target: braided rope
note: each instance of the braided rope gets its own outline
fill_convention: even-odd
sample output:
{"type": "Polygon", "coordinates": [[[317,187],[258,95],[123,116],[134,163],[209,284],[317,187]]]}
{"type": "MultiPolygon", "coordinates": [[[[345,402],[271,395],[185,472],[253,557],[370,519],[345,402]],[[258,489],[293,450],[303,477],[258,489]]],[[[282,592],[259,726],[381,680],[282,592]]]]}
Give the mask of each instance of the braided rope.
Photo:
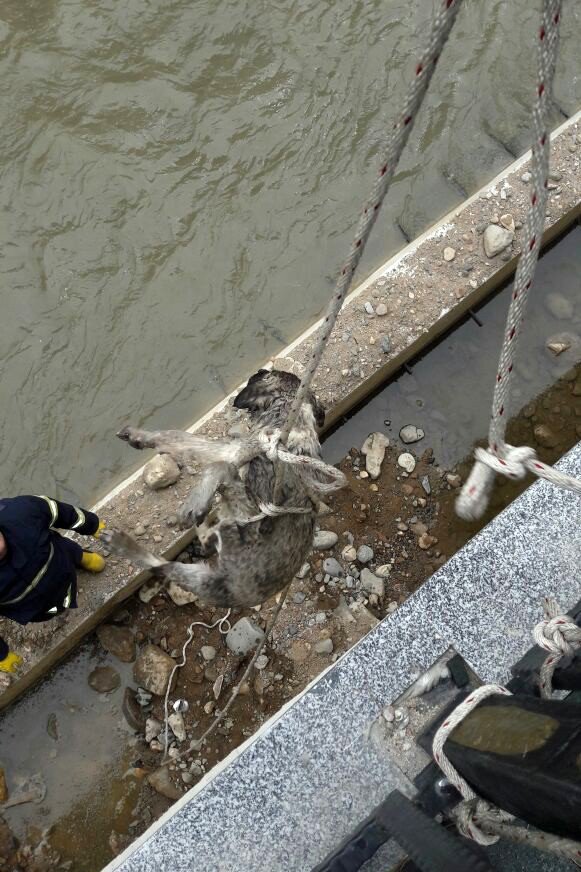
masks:
{"type": "Polygon", "coordinates": [[[483,699],[494,694],[511,695],[507,689],[497,684],[490,684],[477,688],[455,709],[437,731],[433,741],[433,755],[436,762],[449,780],[464,799],[454,810],[454,819],[460,833],[482,845],[487,846],[496,843],[501,836],[518,843],[526,843],[537,849],[571,860],[578,864],[581,862],[581,843],[530,827],[512,826],[514,816],[483,799],[479,798],[450,762],[444,751],[444,745],[450,734],[458,725],[483,699]]]}
{"type": "Polygon", "coordinates": [[[539,255],[544,227],[548,194],[548,183],[550,148],[550,137],[547,131],[558,45],[561,0],[544,0],[537,44],[538,72],[536,99],[533,109],[534,137],[531,162],[532,184],[530,206],[525,220],[524,233],[525,244],[518,263],[496,378],[492,408],[488,450],[476,449],[476,462],[456,502],[457,515],[469,521],[481,517],[486,509],[496,472],[515,478],[523,477],[526,472],[530,472],[557,485],[581,494],[581,482],[563,474],[538,460],[532,448],[515,449],[504,441],[508,421],[511,380],[525,310],[539,255]]]}
{"type": "Polygon", "coordinates": [[[363,211],[351,249],[338,278],[312,353],[303,373],[300,385],[281,435],[281,442],[285,444],[307,395],[314,375],[352,281],[353,276],[363,254],[367,240],[374,225],[394,175],[399,159],[407,141],[435,68],[439,56],[448,38],[462,0],[440,0],[438,9],[434,18],[428,42],[416,65],[415,74],[397,120],[386,142],[379,172],[372,189],[371,195],[363,211]]]}
{"type": "Polygon", "coordinates": [[[554,598],[545,598],[544,604],[545,618],[533,628],[533,637],[536,644],[545,650],[549,652],[541,667],[539,684],[541,696],[546,699],[552,698],[552,678],[557,665],[564,656],[572,656],[577,648],[581,647],[581,628],[567,615],[562,613],[554,598]]]}

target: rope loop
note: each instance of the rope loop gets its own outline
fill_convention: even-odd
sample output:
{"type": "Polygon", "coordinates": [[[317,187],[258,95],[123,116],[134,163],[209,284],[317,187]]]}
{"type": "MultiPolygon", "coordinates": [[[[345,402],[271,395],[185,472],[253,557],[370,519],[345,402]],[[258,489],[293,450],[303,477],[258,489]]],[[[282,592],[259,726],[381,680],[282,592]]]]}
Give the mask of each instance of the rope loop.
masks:
{"type": "Polygon", "coordinates": [[[533,630],[533,637],[536,644],[549,653],[541,666],[539,685],[542,698],[549,699],[552,695],[552,680],[555,669],[563,657],[572,656],[577,648],[581,647],[581,628],[574,622],[570,616],[562,613],[554,598],[548,596],[544,601],[544,607],[545,619],[536,624],[533,630]]]}

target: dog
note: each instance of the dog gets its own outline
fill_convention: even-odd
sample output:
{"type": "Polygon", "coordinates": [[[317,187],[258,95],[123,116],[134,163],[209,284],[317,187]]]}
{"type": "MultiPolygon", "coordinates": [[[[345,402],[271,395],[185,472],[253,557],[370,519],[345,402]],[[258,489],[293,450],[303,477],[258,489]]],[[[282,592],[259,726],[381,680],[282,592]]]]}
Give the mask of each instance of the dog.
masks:
{"type": "Polygon", "coordinates": [[[125,426],[117,435],[136,449],[153,448],[182,462],[194,459],[203,467],[199,480],[179,512],[178,521],[181,527],[196,527],[199,560],[191,564],[167,561],[149,552],[126,533],[116,530],[102,533],[102,539],[113,552],[165,579],[190,590],[204,603],[227,607],[254,606],[273,596],[286,586],[304,563],[312,547],[318,501],[317,495],[343,486],[345,479],[338,470],[329,468],[334,474],[332,483],[325,483],[321,471],[309,465],[309,458],[320,462],[321,454],[318,430],[324,425],[325,411],[313,393],[309,392],[286,443],[290,463],[268,455],[265,447],[283,428],[300,383],[296,375],[282,371],[260,369],[234,399],[234,407],[247,410],[250,418],[250,431],[247,437],[214,440],[181,431],[150,432],[125,426]]]}

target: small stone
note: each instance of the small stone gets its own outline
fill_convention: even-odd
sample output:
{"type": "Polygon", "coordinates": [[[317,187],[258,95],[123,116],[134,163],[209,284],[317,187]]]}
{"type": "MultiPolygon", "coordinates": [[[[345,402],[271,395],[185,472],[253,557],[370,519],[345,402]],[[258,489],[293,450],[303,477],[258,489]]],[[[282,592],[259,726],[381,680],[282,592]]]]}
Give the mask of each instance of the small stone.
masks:
{"type": "Polygon", "coordinates": [[[165,694],[171,674],[176,664],[170,656],[159,647],[150,644],[145,646],[138,656],[134,666],[134,677],[137,683],[151,693],[161,697],[165,694]]]}
{"type": "Polygon", "coordinates": [[[419,441],[424,438],[425,434],[423,430],[412,425],[406,425],[400,430],[399,437],[404,444],[411,444],[419,441]]]}
{"type": "Polygon", "coordinates": [[[204,706],[204,712],[207,714],[212,714],[216,707],[216,705],[215,701],[208,701],[204,706]]]}
{"type": "Polygon", "coordinates": [[[323,571],[328,575],[334,578],[342,578],[345,576],[345,572],[339,562],[334,558],[326,558],[323,562],[323,571]]]}
{"type": "Polygon", "coordinates": [[[315,533],[313,543],[314,550],[327,550],[333,547],[337,544],[338,538],[337,534],[331,531],[320,530],[315,533]]]}
{"type": "Polygon", "coordinates": [[[342,551],[342,558],[346,561],[350,563],[356,559],[357,553],[356,548],[352,545],[347,545],[342,551]]]}
{"type": "Polygon", "coordinates": [[[97,636],[102,647],[122,662],[134,662],[136,654],[136,645],[134,636],[132,632],[129,628],[106,624],[101,626],[97,630],[97,636]]]}
{"type": "Polygon", "coordinates": [[[165,488],[175,483],[180,478],[180,470],[178,465],[174,459],[166,454],[154,456],[145,466],[143,472],[143,479],[146,485],[153,490],[157,490],[165,488]]]}
{"type": "Polygon", "coordinates": [[[449,262],[453,261],[455,257],[456,253],[455,249],[451,247],[445,247],[443,254],[444,261],[449,262]]]}
{"type": "Polygon", "coordinates": [[[557,292],[551,292],[544,297],[545,306],[551,315],[557,319],[562,320],[569,320],[573,317],[574,311],[574,307],[572,301],[563,295],[557,292]]]}
{"type": "Polygon", "coordinates": [[[176,605],[180,607],[191,603],[197,602],[198,598],[195,593],[172,580],[167,586],[167,592],[170,598],[174,603],[176,605]]]}
{"type": "Polygon", "coordinates": [[[153,579],[152,580],[145,582],[141,587],[138,594],[140,601],[146,604],[148,603],[164,590],[166,584],[162,581],[153,579]]]}
{"type": "Polygon", "coordinates": [[[511,243],[515,234],[503,227],[492,224],[487,227],[483,237],[485,253],[488,258],[494,257],[506,249],[511,243]]]}
{"type": "Polygon", "coordinates": [[[567,341],[547,341],[546,347],[550,351],[556,356],[558,356],[571,348],[571,343],[567,341]]]}
{"type": "Polygon", "coordinates": [[[528,172],[524,172],[521,176],[521,181],[526,184],[527,184],[531,181],[532,177],[531,173],[527,171],[528,172]]]}
{"type": "Polygon", "coordinates": [[[380,341],[380,347],[384,354],[389,354],[391,350],[391,342],[388,336],[383,335],[380,341]]]}
{"type": "Polygon", "coordinates": [[[387,307],[384,303],[381,303],[377,306],[376,311],[376,315],[380,316],[381,317],[386,316],[388,312],[388,308],[387,307]]]}
{"type": "Polygon", "coordinates": [[[558,182],[562,180],[563,176],[561,172],[557,170],[552,170],[549,174],[549,178],[553,181],[558,182]]]}
{"type": "Polygon", "coordinates": [[[431,493],[431,487],[429,477],[426,475],[422,477],[421,481],[421,485],[425,493],[429,496],[431,493]]]}
{"type": "Polygon", "coordinates": [[[478,286],[478,281],[474,279],[469,280],[469,284],[472,289],[476,289],[478,286]]]}
{"type": "Polygon", "coordinates": [[[423,550],[427,550],[437,543],[438,539],[436,537],[432,536],[427,533],[423,533],[420,537],[418,541],[419,547],[423,550]]]}
{"type": "Polygon", "coordinates": [[[375,574],[380,578],[388,578],[390,575],[393,567],[389,564],[383,564],[375,569],[375,574]]]}
{"type": "Polygon", "coordinates": [[[293,602],[297,604],[301,604],[305,601],[306,597],[305,593],[301,591],[297,591],[293,596],[293,602]]]}
{"type": "Polygon", "coordinates": [[[254,665],[256,670],[261,671],[265,669],[269,662],[268,656],[264,654],[260,654],[256,661],[254,665]]]}
{"type": "Polygon", "coordinates": [[[384,579],[379,577],[365,567],[362,571],[360,579],[363,590],[370,594],[374,594],[380,598],[384,596],[385,590],[385,583],[384,579]]]}
{"type": "Polygon", "coordinates": [[[137,537],[142,536],[146,534],[146,528],[142,524],[138,524],[134,529],[134,533],[137,537]]]}
{"type": "Polygon", "coordinates": [[[548,426],[540,423],[539,425],[535,426],[533,432],[537,443],[543,447],[548,448],[554,448],[558,444],[558,440],[556,436],[548,426]]]}
{"type": "Polygon", "coordinates": [[[361,479],[365,479],[369,478],[369,474],[367,471],[363,470],[359,473],[359,478],[361,479]]]}
{"type": "Polygon", "coordinates": [[[186,731],[183,716],[180,712],[175,712],[169,715],[168,722],[174,735],[179,742],[185,741],[186,737],[186,731]]]}
{"type": "Polygon", "coordinates": [[[358,548],[356,556],[358,561],[363,564],[369,563],[373,559],[374,555],[372,548],[367,545],[363,545],[358,548]]]}
{"type": "Polygon", "coordinates": [[[452,474],[448,473],[446,476],[446,480],[449,485],[454,488],[458,488],[461,486],[462,482],[461,476],[457,474],[452,474]]]}
{"type": "Polygon", "coordinates": [[[332,639],[328,638],[320,641],[314,644],[314,649],[317,654],[326,655],[330,655],[333,651],[333,644],[332,639]]]}
{"type": "Polygon", "coordinates": [[[377,479],[381,472],[381,468],[385,455],[386,448],[389,446],[389,439],[382,433],[376,432],[369,435],[362,446],[362,453],[365,457],[366,469],[372,479],[377,479]]]}
{"type": "Polygon", "coordinates": [[[202,657],[206,662],[210,662],[214,660],[216,656],[217,652],[214,647],[209,645],[204,645],[200,650],[202,657]]]}
{"type": "Polygon", "coordinates": [[[137,732],[141,732],[144,725],[145,717],[143,710],[138,701],[136,692],[128,686],[125,690],[122,706],[122,711],[126,721],[131,728],[137,732]]]}
{"type": "Polygon", "coordinates": [[[374,313],[373,305],[368,301],[364,304],[365,312],[369,315],[373,315],[374,313]]]}
{"type": "Polygon", "coordinates": [[[317,612],[315,616],[315,621],[317,624],[321,624],[326,623],[327,617],[325,613],[326,612],[317,612]]]}
{"type": "Polygon", "coordinates": [[[107,693],[116,690],[121,685],[121,679],[119,674],[115,669],[110,666],[98,666],[89,674],[88,681],[89,686],[98,693],[107,693]]]}
{"type": "Polygon", "coordinates": [[[181,772],[181,777],[183,781],[186,785],[192,783],[195,779],[195,775],[189,772],[181,772]]]}
{"type": "Polygon", "coordinates": [[[148,744],[152,742],[152,740],[158,738],[163,729],[163,725],[160,721],[155,718],[149,718],[146,720],[145,731],[145,739],[148,744]]]}
{"type": "Polygon", "coordinates": [[[237,621],[226,635],[226,643],[231,652],[239,656],[245,656],[255,649],[264,638],[264,632],[246,616],[237,621]]]}
{"type": "Polygon", "coordinates": [[[295,577],[299,579],[303,579],[308,575],[310,571],[310,567],[309,563],[304,563],[299,571],[296,575],[295,577]]]}
{"type": "Polygon", "coordinates": [[[182,791],[173,783],[167,766],[162,766],[149,775],[147,780],[151,787],[157,792],[167,798],[174,801],[178,799],[182,796],[182,791]]]}
{"type": "Polygon", "coordinates": [[[401,454],[398,458],[397,462],[399,466],[405,470],[406,472],[411,473],[414,471],[416,464],[414,457],[409,453],[406,452],[401,454]]]}
{"type": "Polygon", "coordinates": [[[500,224],[507,230],[514,234],[515,230],[515,223],[514,219],[512,215],[507,213],[500,216],[500,224]]]}

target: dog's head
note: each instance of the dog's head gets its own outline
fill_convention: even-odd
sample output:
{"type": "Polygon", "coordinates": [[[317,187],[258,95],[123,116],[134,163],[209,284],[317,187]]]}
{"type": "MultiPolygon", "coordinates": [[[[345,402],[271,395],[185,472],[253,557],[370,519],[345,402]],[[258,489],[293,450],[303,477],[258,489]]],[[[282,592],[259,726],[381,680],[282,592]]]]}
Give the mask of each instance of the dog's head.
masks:
{"type": "MultiPolygon", "coordinates": [[[[270,371],[261,369],[250,378],[246,386],[237,396],[234,401],[234,407],[241,409],[245,409],[254,415],[259,415],[270,410],[278,415],[282,416],[289,410],[300,384],[300,379],[292,373],[280,370],[270,371]]],[[[313,393],[309,391],[308,400],[312,408],[316,425],[319,429],[324,425],[325,417],[325,410],[313,393]]],[[[285,420],[274,422],[281,426],[285,420]]]]}

